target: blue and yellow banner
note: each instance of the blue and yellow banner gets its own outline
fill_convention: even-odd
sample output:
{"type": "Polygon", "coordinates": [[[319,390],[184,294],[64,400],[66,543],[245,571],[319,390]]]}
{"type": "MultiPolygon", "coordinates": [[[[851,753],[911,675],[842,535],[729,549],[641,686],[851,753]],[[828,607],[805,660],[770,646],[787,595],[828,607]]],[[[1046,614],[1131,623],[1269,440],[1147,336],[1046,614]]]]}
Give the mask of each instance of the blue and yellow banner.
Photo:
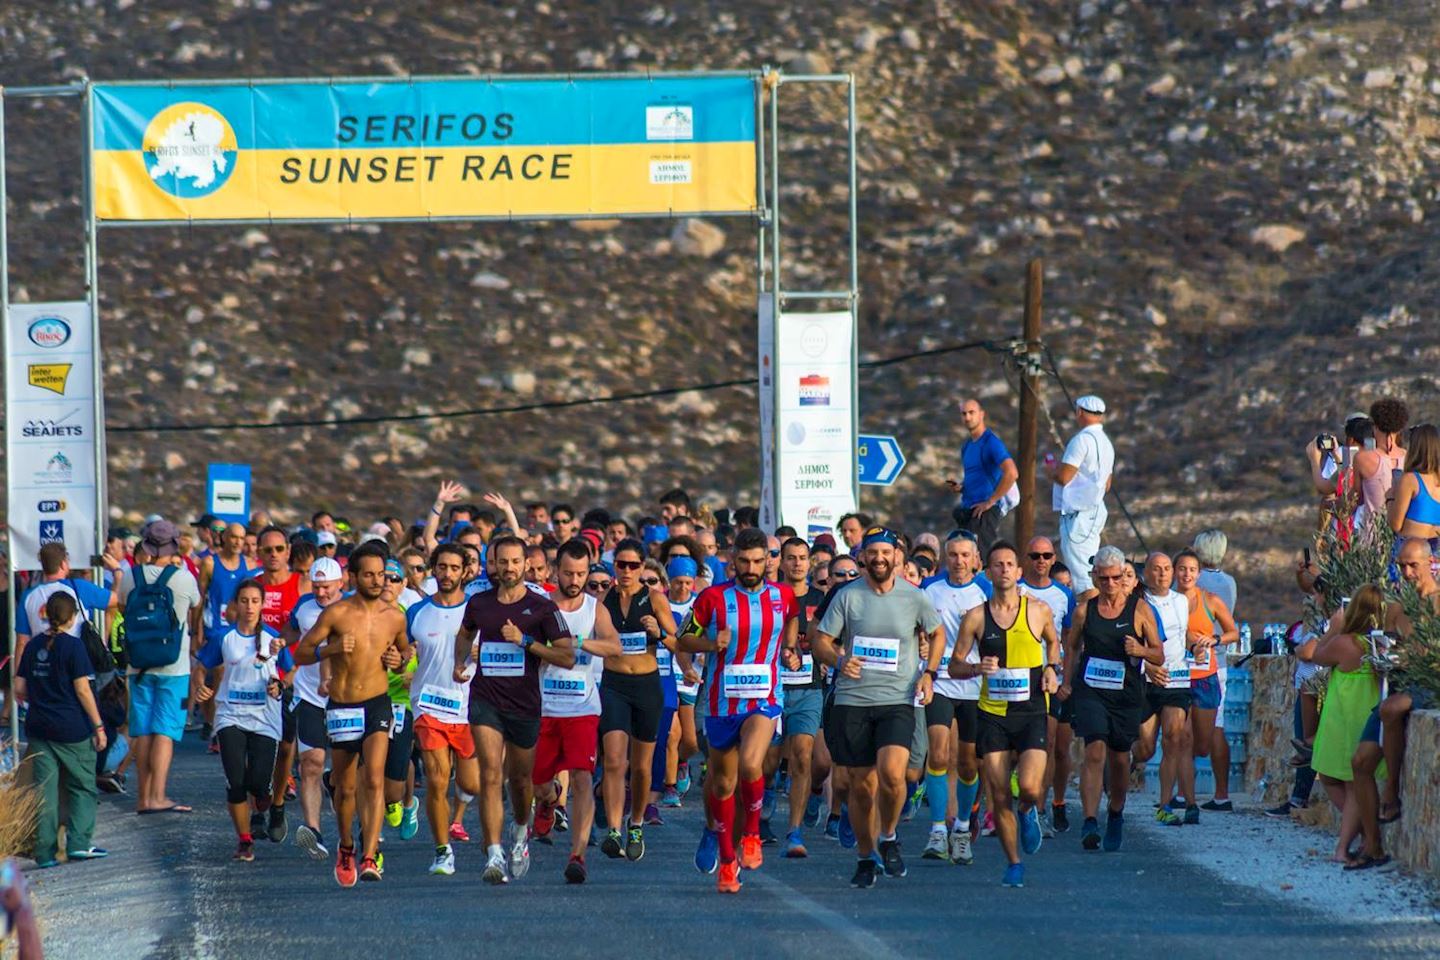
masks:
{"type": "Polygon", "coordinates": [[[92,170],[98,221],[271,220],[316,218],[555,217],[754,212],[756,208],[755,80],[747,76],[544,79],[457,79],[331,83],[257,82],[252,84],[96,85],[92,88],[92,170]]]}

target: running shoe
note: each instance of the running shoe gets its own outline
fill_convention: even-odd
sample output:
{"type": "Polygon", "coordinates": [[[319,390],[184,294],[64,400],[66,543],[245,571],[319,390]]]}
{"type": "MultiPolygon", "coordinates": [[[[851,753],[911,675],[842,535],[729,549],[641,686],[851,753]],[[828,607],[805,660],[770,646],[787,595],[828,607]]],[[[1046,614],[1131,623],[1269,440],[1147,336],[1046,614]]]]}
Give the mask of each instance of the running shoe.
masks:
{"type": "Polygon", "coordinates": [[[482,874],[482,879],[486,884],[497,885],[508,883],[509,879],[506,869],[506,857],[503,850],[496,850],[490,856],[482,874]]]}
{"type": "Polygon", "coordinates": [[[376,867],[383,877],[385,866],[384,856],[383,852],[377,852],[375,859],[376,867]]]}
{"type": "Polygon", "coordinates": [[[856,848],[857,840],[849,820],[847,806],[841,805],[841,815],[838,830],[838,839],[842,848],[847,849],[856,848]]]}
{"type": "Polygon", "coordinates": [[[761,838],[757,835],[742,835],[740,849],[740,863],[743,868],[749,870],[759,869],[763,862],[763,844],[761,838]]]}
{"type": "Polygon", "coordinates": [[[763,793],[761,812],[761,820],[768,820],[772,818],[775,809],[776,801],[776,795],[773,790],[767,789],[763,793]]]}
{"type": "Polygon", "coordinates": [[[272,805],[268,813],[268,821],[265,832],[271,842],[281,843],[288,837],[288,824],[283,805],[276,806],[272,805]]]}
{"type": "Polygon", "coordinates": [[[586,882],[588,874],[584,859],[579,855],[571,855],[564,870],[564,876],[568,884],[582,884],[586,882]]]}
{"type": "Polygon", "coordinates": [[[902,821],[907,822],[913,819],[921,805],[925,803],[925,785],[923,781],[917,783],[907,783],[907,797],[902,812],[902,821]]]}
{"type": "Polygon", "coordinates": [[[287,801],[296,799],[298,795],[298,786],[294,776],[287,776],[287,781],[285,791],[285,796],[287,801]]]}
{"type": "Polygon", "coordinates": [[[334,869],[334,877],[339,885],[346,888],[354,887],[358,881],[355,859],[355,851],[353,847],[340,847],[337,852],[337,856],[334,869]]]}
{"type": "Polygon", "coordinates": [[[759,832],[759,836],[762,844],[768,846],[778,844],[778,839],[775,835],[768,819],[762,819],[760,823],[759,832]]]}
{"type": "Polygon", "coordinates": [[[1042,839],[1054,839],[1056,832],[1051,823],[1049,815],[1044,813],[1038,813],[1042,839]]]}
{"type": "Polygon", "coordinates": [[[803,825],[808,828],[814,828],[822,818],[822,809],[824,802],[823,794],[812,793],[807,801],[803,819],[803,825]]]}
{"type": "Polygon", "coordinates": [[[653,804],[647,804],[644,811],[643,822],[645,826],[663,826],[665,821],[661,817],[658,806],[653,804]]]}
{"type": "Polygon", "coordinates": [[[704,874],[710,874],[716,872],[719,854],[719,836],[718,831],[704,828],[695,855],[694,862],[697,869],[704,874]]]}
{"type": "Polygon", "coordinates": [[[522,878],[528,871],[530,864],[529,837],[529,825],[518,823],[512,821],[508,827],[509,865],[511,875],[516,879],[522,878]]]}
{"type": "Polygon", "coordinates": [[[984,815],[979,836],[986,837],[994,836],[996,830],[993,815],[991,811],[987,809],[984,815]]]}
{"type": "Polygon", "coordinates": [[[1123,814],[1109,813],[1103,843],[1103,849],[1108,852],[1116,852],[1120,850],[1123,840],[1123,814]]]}
{"type": "Polygon", "coordinates": [[[396,802],[387,805],[385,812],[385,821],[388,826],[392,828],[396,828],[400,825],[403,815],[402,803],[396,802]]]}
{"type": "Polygon", "coordinates": [[[1082,848],[1088,851],[1099,850],[1101,842],[1101,838],[1097,819],[1092,817],[1086,817],[1082,826],[1082,848]]]}
{"type": "Polygon", "coordinates": [[[839,826],[841,822],[841,817],[837,814],[826,818],[823,834],[827,839],[838,840],[839,836],[839,826]]]}
{"type": "Polygon", "coordinates": [[[306,851],[307,855],[314,860],[323,860],[328,858],[328,850],[319,831],[307,825],[303,824],[297,828],[296,833],[295,845],[306,851]]]}
{"type": "Polygon", "coordinates": [[[801,828],[793,828],[787,835],[784,854],[786,858],[796,859],[808,857],[808,852],[804,845],[801,828]]]}
{"type": "Polygon", "coordinates": [[[865,889],[874,887],[876,883],[876,863],[868,857],[862,857],[857,862],[856,869],[851,881],[852,885],[858,888],[865,889]]]}
{"type": "Polygon", "coordinates": [[[377,882],[381,880],[383,875],[383,869],[379,861],[375,858],[366,857],[362,860],[360,874],[360,880],[367,882],[377,882]]]}
{"type": "MultiPolygon", "coordinates": [[[[255,858],[254,855],[254,844],[253,840],[247,840],[243,839],[239,841],[237,849],[232,859],[236,861],[247,862],[253,862],[255,858]]],[[[70,854],[72,859],[74,854],[70,854]]]]}
{"type": "Polygon", "coordinates": [[[1184,825],[1198,825],[1200,822],[1200,809],[1197,805],[1191,804],[1185,808],[1184,817],[1184,825]]]}
{"type": "Polygon", "coordinates": [[[1200,809],[1212,812],[1233,812],[1233,803],[1228,799],[1218,800],[1213,798],[1200,805],[1200,809]]]}
{"type": "Polygon", "coordinates": [[[681,795],[676,787],[671,786],[664,789],[660,805],[667,808],[678,808],[682,806],[681,795]]]}
{"type": "Polygon", "coordinates": [[[1277,819],[1289,819],[1293,810],[1298,808],[1288,801],[1286,801],[1275,807],[1264,810],[1265,816],[1277,819]]]}
{"type": "Polygon", "coordinates": [[[628,829],[625,848],[625,858],[633,863],[640,860],[645,856],[645,845],[642,826],[631,825],[628,829]]]}
{"type": "Polygon", "coordinates": [[[1002,886],[1010,888],[1024,888],[1024,865],[1021,863],[1014,863],[1007,866],[1002,879],[1002,886]]]}
{"type": "Polygon", "coordinates": [[[402,818],[399,831],[400,839],[407,841],[412,840],[419,830],[418,817],[419,799],[413,796],[410,803],[402,808],[402,818]]]}
{"type": "Polygon", "coordinates": [[[740,873],[741,869],[738,861],[718,864],[717,891],[721,893],[729,893],[734,894],[740,892],[742,882],[740,873]]]}
{"type": "Polygon", "coordinates": [[[210,736],[207,748],[207,753],[213,755],[219,755],[220,749],[217,736],[210,736]]]}
{"type": "Polygon", "coordinates": [[[612,859],[621,859],[624,855],[624,843],[620,831],[616,829],[609,829],[600,845],[602,853],[612,859]]]}
{"type": "Polygon", "coordinates": [[[1063,804],[1054,804],[1052,807],[1052,821],[1054,830],[1058,833],[1068,832],[1070,825],[1068,818],[1067,807],[1063,804]]]}
{"type": "Polygon", "coordinates": [[[548,844],[553,844],[550,834],[555,826],[557,808],[552,804],[544,803],[537,801],[534,813],[532,835],[535,840],[548,844]]]}
{"type": "Polygon", "coordinates": [[[1032,807],[1022,813],[1019,820],[1020,847],[1026,855],[1032,855],[1038,852],[1043,842],[1043,837],[1037,810],[1032,807]]]}
{"type": "Polygon", "coordinates": [[[470,842],[470,836],[461,823],[455,822],[450,825],[449,832],[449,837],[452,842],[470,842]]]}
{"type": "Polygon", "coordinates": [[[1182,817],[1178,815],[1166,807],[1162,807],[1156,811],[1155,818],[1156,822],[1167,826],[1180,827],[1183,823],[1182,817]]]}
{"type": "Polygon", "coordinates": [[[933,860],[943,860],[948,859],[948,844],[947,831],[944,824],[932,824],[925,846],[922,852],[922,859],[933,860]]]}
{"type": "Polygon", "coordinates": [[[678,794],[682,797],[688,794],[691,786],[691,775],[688,763],[681,763],[675,788],[678,794]]]}
{"type": "Polygon", "coordinates": [[[885,876],[895,878],[900,878],[906,876],[907,870],[901,855],[900,843],[898,839],[882,840],[879,844],[879,853],[883,860],[885,876]]]}
{"type": "Polygon", "coordinates": [[[955,864],[968,866],[973,863],[972,841],[969,829],[956,827],[949,832],[949,859],[955,864]]]}
{"type": "Polygon", "coordinates": [[[252,810],[250,816],[250,834],[254,837],[265,835],[267,831],[266,814],[256,810],[252,810]]]}
{"type": "Polygon", "coordinates": [[[452,876],[455,872],[455,860],[452,848],[448,844],[438,850],[428,872],[433,875],[452,876]]]}
{"type": "Polygon", "coordinates": [[[568,832],[569,826],[568,813],[564,805],[559,805],[554,808],[555,824],[553,829],[557,832],[568,832]]]}
{"type": "Polygon", "coordinates": [[[79,850],[71,851],[67,851],[67,859],[77,861],[102,859],[108,857],[108,850],[94,846],[79,850]]]}

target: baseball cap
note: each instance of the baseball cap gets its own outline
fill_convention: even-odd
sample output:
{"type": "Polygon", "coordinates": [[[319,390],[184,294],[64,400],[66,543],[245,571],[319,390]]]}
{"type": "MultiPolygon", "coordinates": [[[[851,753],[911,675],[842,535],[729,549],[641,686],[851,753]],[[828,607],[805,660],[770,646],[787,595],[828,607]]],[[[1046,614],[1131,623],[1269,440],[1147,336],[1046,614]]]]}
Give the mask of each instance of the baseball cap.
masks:
{"type": "Polygon", "coordinates": [[[365,532],[358,541],[357,546],[372,542],[376,542],[388,546],[388,539],[383,535],[370,532],[365,532]]]}
{"type": "Polygon", "coordinates": [[[1102,415],[1106,413],[1106,406],[1103,400],[1097,395],[1085,395],[1076,400],[1076,407],[1080,409],[1093,414],[1102,415]]]}
{"type": "Polygon", "coordinates": [[[317,546],[337,546],[337,539],[334,533],[329,531],[315,531],[315,541],[317,546]]]}
{"type": "Polygon", "coordinates": [[[314,561],[310,567],[309,576],[312,582],[331,582],[343,579],[343,574],[337,560],[325,556],[314,561]]]}
{"type": "Polygon", "coordinates": [[[159,558],[178,554],[178,531],[173,523],[162,519],[158,519],[148,524],[145,530],[143,540],[145,548],[152,556],[159,558]]]}
{"type": "Polygon", "coordinates": [[[812,548],[818,548],[822,547],[827,548],[833,552],[836,548],[836,541],[834,536],[829,533],[821,533],[815,537],[812,543],[812,548]]]}
{"type": "Polygon", "coordinates": [[[404,571],[397,559],[392,558],[385,561],[385,573],[387,577],[394,577],[404,580],[404,571]]]}
{"type": "Polygon", "coordinates": [[[580,531],[579,536],[590,544],[595,551],[600,551],[603,544],[603,539],[601,534],[597,531],[590,529],[585,529],[580,531]]]}
{"type": "Polygon", "coordinates": [[[867,547],[873,544],[886,543],[893,546],[899,544],[898,538],[894,532],[882,527],[873,527],[866,531],[861,545],[867,547]]]}
{"type": "Polygon", "coordinates": [[[222,522],[220,518],[211,513],[204,513],[197,519],[190,522],[189,526],[200,528],[208,528],[222,522]]]}
{"type": "Polygon", "coordinates": [[[388,537],[391,532],[391,528],[385,523],[378,521],[366,529],[366,534],[376,534],[383,538],[388,537]]]}

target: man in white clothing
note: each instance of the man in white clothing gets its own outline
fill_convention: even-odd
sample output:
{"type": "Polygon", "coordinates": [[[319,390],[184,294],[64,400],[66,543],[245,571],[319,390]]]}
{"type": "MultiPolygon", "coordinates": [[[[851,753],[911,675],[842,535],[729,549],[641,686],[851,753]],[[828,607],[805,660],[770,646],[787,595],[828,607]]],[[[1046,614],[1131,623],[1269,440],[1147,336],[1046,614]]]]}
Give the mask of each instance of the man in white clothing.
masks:
{"type": "Polygon", "coordinates": [[[1114,467],[1114,449],[1102,426],[1106,405],[1099,396],[1085,395],[1076,402],[1076,418],[1081,428],[1069,441],[1060,461],[1051,467],[1051,477],[1054,483],[1053,507],[1060,515],[1060,551],[1072,577],[1072,588],[1077,595],[1091,588],[1090,571],[1093,557],[1099,549],[1107,517],[1104,499],[1110,488],[1114,467]]]}

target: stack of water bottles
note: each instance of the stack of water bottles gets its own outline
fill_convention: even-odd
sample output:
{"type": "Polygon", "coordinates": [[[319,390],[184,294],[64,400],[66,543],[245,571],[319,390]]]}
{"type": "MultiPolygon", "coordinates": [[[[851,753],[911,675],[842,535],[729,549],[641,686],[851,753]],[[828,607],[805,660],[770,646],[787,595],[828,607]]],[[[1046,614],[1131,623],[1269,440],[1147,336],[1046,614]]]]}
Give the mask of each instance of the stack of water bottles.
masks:
{"type": "MultiPolygon", "coordinates": [[[[1250,708],[1253,697],[1253,678],[1247,666],[1231,665],[1227,670],[1223,716],[1225,734],[1230,753],[1230,777],[1232,784],[1239,786],[1243,784],[1250,722],[1250,708]]],[[[1247,657],[1254,652],[1250,623],[1242,623],[1236,653],[1242,657],[1247,657]]],[[[1266,625],[1264,636],[1267,642],[1271,636],[1271,625],[1266,625]]]]}

